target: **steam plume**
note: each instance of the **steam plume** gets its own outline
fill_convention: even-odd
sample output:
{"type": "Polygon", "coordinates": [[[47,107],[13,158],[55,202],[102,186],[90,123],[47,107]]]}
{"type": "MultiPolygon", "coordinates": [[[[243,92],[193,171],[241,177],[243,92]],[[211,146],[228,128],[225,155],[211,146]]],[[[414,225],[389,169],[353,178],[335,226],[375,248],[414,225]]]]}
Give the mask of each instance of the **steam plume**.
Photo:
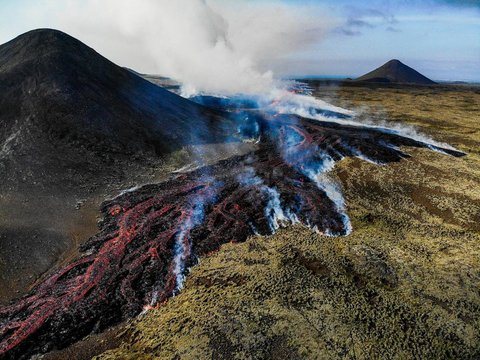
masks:
{"type": "Polygon", "coordinates": [[[30,11],[48,16],[47,27],[55,26],[91,45],[102,54],[120,64],[142,72],[159,74],[175,79],[184,84],[185,93],[190,94],[201,91],[220,94],[242,93],[247,94],[269,92],[276,83],[275,76],[269,69],[317,41],[334,25],[334,21],[322,14],[319,5],[289,5],[282,2],[213,0],[144,0],[140,2],[129,0],[70,0],[63,2],[43,0],[32,6],[30,11]]]}

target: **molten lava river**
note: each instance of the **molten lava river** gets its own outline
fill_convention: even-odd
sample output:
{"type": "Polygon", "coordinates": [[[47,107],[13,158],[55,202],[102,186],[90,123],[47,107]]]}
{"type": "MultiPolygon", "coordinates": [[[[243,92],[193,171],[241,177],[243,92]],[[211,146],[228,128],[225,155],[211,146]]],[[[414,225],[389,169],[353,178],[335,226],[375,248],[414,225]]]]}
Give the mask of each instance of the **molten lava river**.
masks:
{"type": "Polygon", "coordinates": [[[281,226],[298,223],[330,236],[346,235],[352,230],[339,189],[326,175],[335,163],[345,157],[354,156],[381,165],[409,156],[400,150],[401,146],[424,147],[454,156],[463,155],[454,149],[416,137],[403,136],[399,131],[355,123],[348,113],[310,108],[305,112],[265,111],[255,108],[218,98],[204,97],[193,100],[229,113],[238,123],[238,136],[258,142],[255,150],[246,155],[233,157],[191,172],[174,174],[166,182],[144,186],[107,201],[101,206],[104,217],[99,233],[82,245],[81,256],[48,277],[27,295],[0,309],[0,359],[18,359],[64,347],[87,335],[140,314],[144,309],[161,303],[181,290],[186,272],[203,255],[218,249],[223,243],[244,241],[253,234],[271,235],[281,226]]]}

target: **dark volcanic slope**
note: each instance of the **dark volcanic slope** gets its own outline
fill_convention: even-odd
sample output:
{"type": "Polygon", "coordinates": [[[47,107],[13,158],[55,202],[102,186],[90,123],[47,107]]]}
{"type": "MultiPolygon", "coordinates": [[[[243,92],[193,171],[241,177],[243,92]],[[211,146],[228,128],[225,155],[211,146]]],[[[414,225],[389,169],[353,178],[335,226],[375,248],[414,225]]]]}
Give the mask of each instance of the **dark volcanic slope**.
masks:
{"type": "Polygon", "coordinates": [[[185,144],[215,140],[221,131],[221,120],[216,113],[173,94],[112,63],[84,44],[68,35],[54,30],[42,29],[26,33],[0,46],[0,301],[22,291],[69,250],[76,234],[95,231],[95,214],[89,220],[73,207],[78,200],[89,199],[90,204],[97,201],[94,193],[103,195],[108,191],[107,186],[133,181],[147,172],[152,164],[159,164],[160,157],[185,144]]]}
{"type": "Polygon", "coordinates": [[[435,82],[429,79],[415,70],[399,61],[395,59],[389,61],[380,67],[356,79],[356,81],[377,82],[398,83],[402,83],[426,85],[435,84],[435,82]]]}
{"type": "Polygon", "coordinates": [[[64,182],[78,179],[65,178],[72,169],[80,169],[79,178],[94,175],[98,172],[108,173],[114,162],[125,160],[132,155],[142,158],[149,156],[162,155],[183,144],[211,140],[209,132],[218,133],[220,129],[215,113],[171,93],[112,63],[79,41],[59,31],[43,29],[26,33],[0,47],[0,171],[1,181],[9,180],[13,184],[20,178],[41,174],[48,178],[37,177],[38,181],[64,182]]]}

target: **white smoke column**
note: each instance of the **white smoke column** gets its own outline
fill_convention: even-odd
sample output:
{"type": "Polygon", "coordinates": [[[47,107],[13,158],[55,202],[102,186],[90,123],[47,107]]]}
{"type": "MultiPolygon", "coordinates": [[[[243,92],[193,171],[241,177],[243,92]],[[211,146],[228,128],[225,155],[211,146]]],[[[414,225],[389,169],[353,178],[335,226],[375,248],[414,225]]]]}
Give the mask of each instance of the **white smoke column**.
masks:
{"type": "Polygon", "coordinates": [[[262,191],[268,195],[268,202],[265,209],[265,215],[269,220],[269,225],[273,233],[280,228],[281,225],[287,223],[292,222],[286,215],[281,205],[280,193],[274,188],[262,186],[262,191]]]}
{"type": "Polygon", "coordinates": [[[216,200],[217,190],[218,183],[208,176],[200,176],[199,181],[205,184],[203,189],[199,190],[197,194],[195,194],[189,202],[190,209],[184,221],[181,225],[178,233],[175,237],[173,252],[174,253],[172,265],[176,280],[175,293],[182,289],[185,281],[186,264],[192,255],[191,246],[190,231],[203,222],[205,214],[205,208],[216,200]]]}
{"type": "MultiPolygon", "coordinates": [[[[325,154],[322,166],[319,170],[315,171],[308,169],[304,171],[306,176],[316,183],[317,187],[325,192],[327,196],[335,205],[336,209],[342,220],[344,228],[345,235],[351,234],[353,230],[351,222],[346,210],[345,203],[340,186],[335,180],[327,174],[332,171],[335,165],[335,161],[326,155],[325,154]]],[[[331,236],[338,236],[338,234],[334,233],[327,229],[324,235],[331,236]]]]}
{"type": "MultiPolygon", "coordinates": [[[[247,167],[244,172],[237,176],[238,182],[244,186],[256,186],[266,195],[268,200],[264,210],[265,217],[268,219],[270,230],[274,233],[281,227],[290,224],[296,224],[300,222],[296,214],[289,209],[283,209],[281,201],[280,194],[276,188],[265,185],[262,179],[256,175],[254,168],[250,167],[247,167]]],[[[252,225],[252,228],[256,234],[256,231],[252,225]]]]}
{"type": "Polygon", "coordinates": [[[324,37],[329,30],[336,26],[336,22],[317,4],[306,5],[277,1],[214,0],[80,0],[40,0],[27,5],[26,12],[36,14],[37,19],[43,14],[45,26],[58,28],[82,40],[113,61],[141,72],[158,74],[176,79],[184,85],[185,93],[190,94],[202,91],[221,94],[263,94],[275,87],[276,81],[274,75],[269,69],[276,67],[324,37]]]}

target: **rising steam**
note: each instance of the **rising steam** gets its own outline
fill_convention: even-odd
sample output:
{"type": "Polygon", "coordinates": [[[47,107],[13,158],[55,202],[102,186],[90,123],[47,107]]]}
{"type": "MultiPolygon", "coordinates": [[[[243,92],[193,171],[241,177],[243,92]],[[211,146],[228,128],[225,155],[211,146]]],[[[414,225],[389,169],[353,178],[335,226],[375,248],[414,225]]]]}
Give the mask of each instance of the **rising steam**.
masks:
{"type": "Polygon", "coordinates": [[[70,0],[62,2],[43,0],[30,6],[30,13],[45,14],[44,26],[57,27],[90,45],[108,58],[139,71],[158,74],[176,79],[184,85],[185,93],[190,94],[200,91],[221,94],[241,93],[246,94],[269,92],[276,84],[275,76],[270,70],[275,64],[277,69],[282,62],[321,39],[335,24],[318,5],[290,5],[280,2],[216,0],[144,0],[140,2],[129,0],[70,0]]]}

